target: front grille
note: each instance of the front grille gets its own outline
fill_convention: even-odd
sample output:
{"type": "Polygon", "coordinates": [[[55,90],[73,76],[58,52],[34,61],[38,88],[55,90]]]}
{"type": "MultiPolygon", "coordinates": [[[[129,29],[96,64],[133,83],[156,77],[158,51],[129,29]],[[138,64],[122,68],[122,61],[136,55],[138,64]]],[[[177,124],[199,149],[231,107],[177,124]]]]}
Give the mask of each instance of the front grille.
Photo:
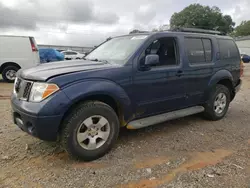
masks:
{"type": "Polygon", "coordinates": [[[17,98],[24,100],[27,100],[29,96],[29,95],[33,82],[31,82],[26,80],[20,79],[22,78],[17,78],[14,88],[15,88],[15,91],[17,95],[17,98]]]}
{"type": "Polygon", "coordinates": [[[23,93],[23,98],[24,98],[28,99],[31,88],[32,84],[31,82],[27,82],[23,93]]]}

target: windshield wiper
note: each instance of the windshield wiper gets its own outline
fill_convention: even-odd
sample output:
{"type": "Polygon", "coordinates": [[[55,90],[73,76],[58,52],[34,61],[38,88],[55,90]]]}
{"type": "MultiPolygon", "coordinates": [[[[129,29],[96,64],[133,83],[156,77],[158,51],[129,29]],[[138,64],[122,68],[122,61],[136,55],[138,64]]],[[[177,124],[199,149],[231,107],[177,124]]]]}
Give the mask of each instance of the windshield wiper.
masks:
{"type": "Polygon", "coordinates": [[[106,64],[109,63],[107,60],[93,59],[86,59],[88,60],[98,62],[102,62],[106,64]]]}

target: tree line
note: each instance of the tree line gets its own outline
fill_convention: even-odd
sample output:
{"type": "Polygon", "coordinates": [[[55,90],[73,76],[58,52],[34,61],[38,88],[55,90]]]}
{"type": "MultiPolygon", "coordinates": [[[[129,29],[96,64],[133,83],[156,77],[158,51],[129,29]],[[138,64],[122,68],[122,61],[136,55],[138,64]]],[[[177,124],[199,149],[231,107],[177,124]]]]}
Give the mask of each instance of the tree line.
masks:
{"type": "MultiPolygon", "coordinates": [[[[250,20],[246,21],[242,21],[240,25],[236,27],[235,28],[235,23],[230,15],[224,15],[218,7],[214,6],[213,7],[205,6],[198,4],[191,4],[179,12],[175,12],[171,17],[170,22],[170,29],[181,27],[192,28],[197,28],[202,29],[213,30],[218,31],[225,34],[230,35],[234,37],[245,36],[250,35],[250,20]]],[[[143,32],[145,31],[140,31],[136,29],[132,31],[129,33],[134,33],[143,32]]],[[[161,30],[162,26],[158,28],[155,28],[151,31],[157,31],[161,30]]]]}

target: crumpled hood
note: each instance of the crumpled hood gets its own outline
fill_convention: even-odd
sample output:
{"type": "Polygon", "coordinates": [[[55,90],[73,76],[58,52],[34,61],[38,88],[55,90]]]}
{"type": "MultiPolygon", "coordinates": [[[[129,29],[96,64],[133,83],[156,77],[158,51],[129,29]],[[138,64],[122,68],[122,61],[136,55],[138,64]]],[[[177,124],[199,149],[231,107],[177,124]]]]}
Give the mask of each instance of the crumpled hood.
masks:
{"type": "Polygon", "coordinates": [[[70,73],[83,71],[87,71],[99,69],[103,69],[115,67],[118,65],[113,65],[105,63],[85,60],[77,60],[73,61],[65,61],[46,63],[36,66],[28,69],[20,70],[17,75],[19,77],[30,80],[45,81],[52,77],[56,76],[70,73]]]}

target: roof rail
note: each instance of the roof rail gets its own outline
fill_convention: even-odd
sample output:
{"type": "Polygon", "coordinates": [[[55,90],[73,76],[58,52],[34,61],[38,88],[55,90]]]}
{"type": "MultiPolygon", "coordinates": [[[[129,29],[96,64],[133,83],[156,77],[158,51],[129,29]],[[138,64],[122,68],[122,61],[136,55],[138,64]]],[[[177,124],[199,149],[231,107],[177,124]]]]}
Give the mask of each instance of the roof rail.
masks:
{"type": "Polygon", "coordinates": [[[169,30],[171,31],[184,32],[199,33],[209,34],[220,35],[225,35],[225,34],[218,31],[210,30],[201,29],[193,28],[185,28],[177,27],[169,30]]]}
{"type": "Polygon", "coordinates": [[[129,33],[130,34],[143,33],[150,33],[150,31],[146,31],[138,30],[134,30],[129,33]]]}

